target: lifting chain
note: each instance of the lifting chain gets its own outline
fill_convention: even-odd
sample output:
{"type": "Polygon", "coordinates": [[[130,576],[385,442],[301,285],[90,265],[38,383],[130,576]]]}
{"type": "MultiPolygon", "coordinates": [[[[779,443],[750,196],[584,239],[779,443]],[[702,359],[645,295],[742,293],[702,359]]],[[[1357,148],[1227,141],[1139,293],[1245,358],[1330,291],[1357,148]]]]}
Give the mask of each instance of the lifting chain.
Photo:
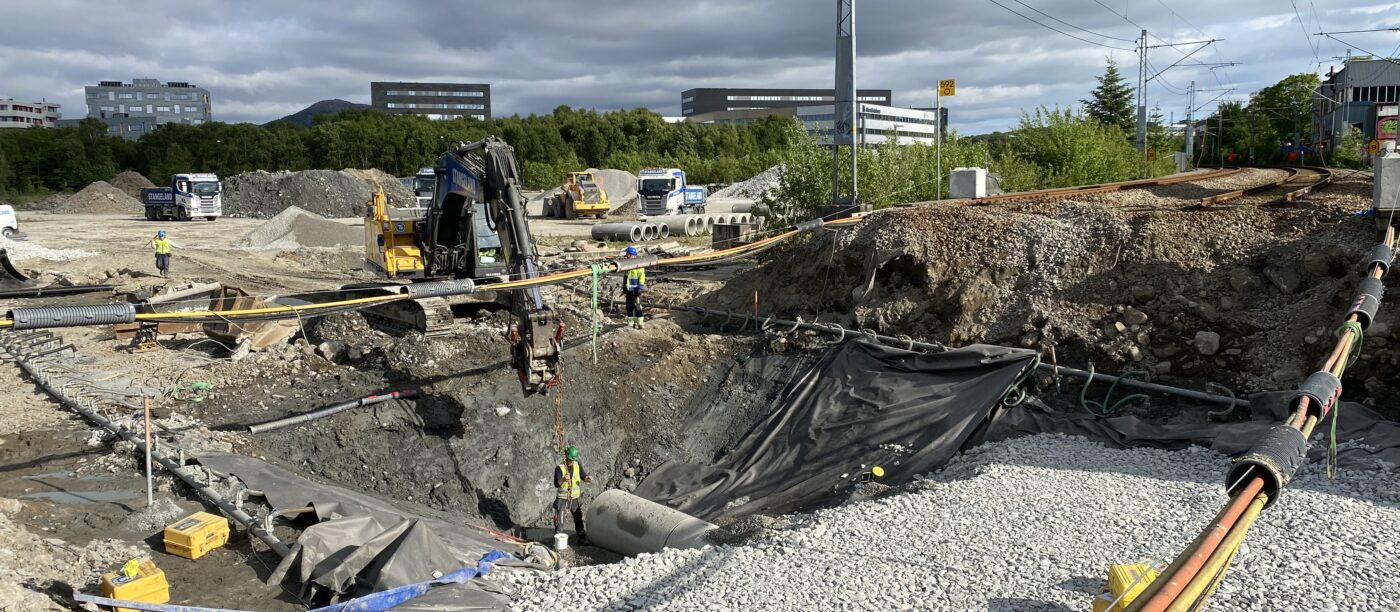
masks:
{"type": "Polygon", "coordinates": [[[554,389],[554,450],[558,453],[563,453],[565,446],[565,436],[562,411],[563,392],[562,385],[554,389]]]}

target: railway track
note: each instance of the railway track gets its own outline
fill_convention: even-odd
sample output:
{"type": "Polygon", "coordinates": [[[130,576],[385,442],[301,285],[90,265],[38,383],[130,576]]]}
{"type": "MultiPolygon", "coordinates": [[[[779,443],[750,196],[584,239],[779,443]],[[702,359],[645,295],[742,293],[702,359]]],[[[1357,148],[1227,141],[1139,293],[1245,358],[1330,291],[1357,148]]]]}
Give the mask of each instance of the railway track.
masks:
{"type": "Polygon", "coordinates": [[[1202,198],[1193,209],[1213,208],[1228,202],[1233,206],[1252,205],[1283,204],[1294,202],[1317,190],[1326,187],[1333,179],[1333,171],[1322,167],[1303,166],[1282,168],[1288,173],[1284,177],[1273,182],[1202,198]]]}
{"type": "Polygon", "coordinates": [[[1192,172],[1173,175],[1158,178],[1109,183],[1003,194],[975,199],[970,203],[977,205],[1075,197],[1079,196],[1177,184],[1219,178],[1239,173],[1243,168],[1223,168],[1204,172],[1192,172]]]}

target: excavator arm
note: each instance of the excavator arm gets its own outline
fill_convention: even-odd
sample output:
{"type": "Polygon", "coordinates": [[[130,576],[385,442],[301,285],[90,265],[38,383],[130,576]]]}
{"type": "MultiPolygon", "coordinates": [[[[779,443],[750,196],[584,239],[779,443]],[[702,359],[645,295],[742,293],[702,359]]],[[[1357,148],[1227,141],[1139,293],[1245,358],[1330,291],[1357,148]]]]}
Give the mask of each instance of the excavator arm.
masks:
{"type": "MultiPolygon", "coordinates": [[[[482,284],[539,277],[536,248],[530,232],[520,184],[520,170],[511,146],[495,136],[459,146],[442,157],[438,169],[438,187],[429,214],[426,250],[429,256],[429,275],[470,278],[482,284]]],[[[555,312],[546,304],[538,287],[510,290],[512,321],[507,331],[513,367],[517,370],[525,396],[544,392],[560,383],[560,350],[565,326],[555,312]]]]}

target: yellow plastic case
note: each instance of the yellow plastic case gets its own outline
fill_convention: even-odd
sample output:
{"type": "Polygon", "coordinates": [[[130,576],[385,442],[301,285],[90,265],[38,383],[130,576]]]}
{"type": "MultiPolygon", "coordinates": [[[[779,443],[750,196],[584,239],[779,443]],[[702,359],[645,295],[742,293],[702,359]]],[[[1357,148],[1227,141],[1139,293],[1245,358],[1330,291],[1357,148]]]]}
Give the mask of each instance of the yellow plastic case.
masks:
{"type": "Polygon", "coordinates": [[[166,527],[164,531],[164,541],[166,552],[189,559],[198,559],[214,549],[222,546],[227,542],[230,531],[228,520],[223,517],[205,512],[198,512],[166,527]]]}
{"type": "MultiPolygon", "coordinates": [[[[135,577],[127,578],[120,572],[111,572],[103,574],[100,587],[104,597],[128,601],[159,604],[168,603],[170,599],[168,583],[164,574],[151,560],[141,560],[138,565],[139,571],[135,577]]],[[[133,609],[117,607],[115,612],[139,612],[133,609]]]]}

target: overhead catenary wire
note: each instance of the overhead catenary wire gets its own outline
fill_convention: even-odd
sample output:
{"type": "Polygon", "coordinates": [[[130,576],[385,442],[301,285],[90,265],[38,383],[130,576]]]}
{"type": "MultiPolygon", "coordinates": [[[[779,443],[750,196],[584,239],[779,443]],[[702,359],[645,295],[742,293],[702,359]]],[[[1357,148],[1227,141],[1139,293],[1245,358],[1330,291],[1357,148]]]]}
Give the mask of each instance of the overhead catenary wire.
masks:
{"type": "Polygon", "coordinates": [[[1036,20],[994,0],[988,1],[998,6],[1007,11],[1035,24],[1070,38],[1101,47],[1130,52],[1134,49],[1110,45],[1083,38],[1056,28],[1036,20]]]}
{"type": "Polygon", "coordinates": [[[1059,23],[1089,34],[1103,38],[1113,40],[1129,43],[1133,43],[1137,42],[1136,40],[1110,36],[1069,23],[1032,6],[1020,0],[1013,0],[1017,3],[1035,12],[1059,23]]]}

